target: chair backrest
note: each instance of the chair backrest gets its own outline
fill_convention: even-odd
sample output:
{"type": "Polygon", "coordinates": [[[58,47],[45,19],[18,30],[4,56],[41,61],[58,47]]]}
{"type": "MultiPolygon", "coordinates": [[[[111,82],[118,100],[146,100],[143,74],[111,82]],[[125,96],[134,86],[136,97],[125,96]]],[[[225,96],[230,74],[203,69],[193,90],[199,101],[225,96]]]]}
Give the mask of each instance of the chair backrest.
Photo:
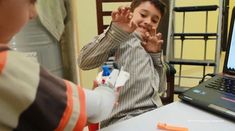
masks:
{"type": "Polygon", "coordinates": [[[165,105],[173,102],[174,100],[174,82],[176,70],[175,69],[172,64],[171,66],[169,63],[165,63],[165,64],[167,68],[167,73],[166,71],[167,77],[167,84],[166,97],[162,97],[161,99],[163,104],[165,105]]]}

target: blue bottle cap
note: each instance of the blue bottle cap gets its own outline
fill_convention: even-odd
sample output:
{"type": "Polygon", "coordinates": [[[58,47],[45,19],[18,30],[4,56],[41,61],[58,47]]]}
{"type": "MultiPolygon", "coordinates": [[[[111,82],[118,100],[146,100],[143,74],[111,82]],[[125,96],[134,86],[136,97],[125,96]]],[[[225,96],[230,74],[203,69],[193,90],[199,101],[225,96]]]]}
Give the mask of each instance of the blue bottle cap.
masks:
{"type": "Polygon", "coordinates": [[[102,76],[109,76],[110,74],[110,70],[108,66],[107,65],[103,65],[105,66],[102,66],[102,70],[103,70],[102,76]]]}

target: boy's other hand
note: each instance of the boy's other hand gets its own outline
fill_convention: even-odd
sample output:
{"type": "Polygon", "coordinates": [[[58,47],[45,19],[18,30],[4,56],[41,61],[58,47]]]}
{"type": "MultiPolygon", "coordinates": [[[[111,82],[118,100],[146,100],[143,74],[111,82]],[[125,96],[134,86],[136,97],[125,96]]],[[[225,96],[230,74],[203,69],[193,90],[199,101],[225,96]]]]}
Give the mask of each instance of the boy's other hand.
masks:
{"type": "Polygon", "coordinates": [[[157,53],[161,52],[163,42],[162,38],[162,34],[161,33],[157,33],[156,35],[156,28],[153,27],[150,31],[151,32],[146,32],[144,37],[143,38],[142,46],[144,47],[147,52],[152,53],[157,53]]]}
{"type": "Polygon", "coordinates": [[[112,23],[119,27],[121,29],[126,32],[131,33],[137,28],[137,26],[132,20],[131,22],[132,16],[132,14],[130,10],[130,7],[124,7],[122,6],[118,8],[118,10],[112,12],[111,17],[112,15],[112,23]]]}

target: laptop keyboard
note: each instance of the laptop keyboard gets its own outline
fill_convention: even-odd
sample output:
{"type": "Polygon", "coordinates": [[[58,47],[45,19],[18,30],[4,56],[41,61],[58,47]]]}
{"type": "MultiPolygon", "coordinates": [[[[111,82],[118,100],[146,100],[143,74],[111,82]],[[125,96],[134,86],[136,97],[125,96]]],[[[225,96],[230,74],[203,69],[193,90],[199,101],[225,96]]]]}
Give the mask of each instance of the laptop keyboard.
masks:
{"type": "Polygon", "coordinates": [[[205,87],[210,88],[211,88],[221,91],[229,93],[235,94],[235,79],[228,78],[224,77],[218,77],[218,78],[211,82],[206,85],[205,86],[205,87]]]}

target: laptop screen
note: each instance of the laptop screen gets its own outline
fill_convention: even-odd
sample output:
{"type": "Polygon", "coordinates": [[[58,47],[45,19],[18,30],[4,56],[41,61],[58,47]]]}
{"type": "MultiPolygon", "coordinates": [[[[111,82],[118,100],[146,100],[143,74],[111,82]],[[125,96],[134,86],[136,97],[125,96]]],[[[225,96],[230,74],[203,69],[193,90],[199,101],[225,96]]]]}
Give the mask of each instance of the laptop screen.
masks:
{"type": "Polygon", "coordinates": [[[225,58],[224,69],[224,73],[233,74],[235,74],[235,8],[234,6],[232,13],[232,15],[230,25],[229,35],[228,40],[228,44],[227,44],[228,46],[226,52],[225,58]]]}

